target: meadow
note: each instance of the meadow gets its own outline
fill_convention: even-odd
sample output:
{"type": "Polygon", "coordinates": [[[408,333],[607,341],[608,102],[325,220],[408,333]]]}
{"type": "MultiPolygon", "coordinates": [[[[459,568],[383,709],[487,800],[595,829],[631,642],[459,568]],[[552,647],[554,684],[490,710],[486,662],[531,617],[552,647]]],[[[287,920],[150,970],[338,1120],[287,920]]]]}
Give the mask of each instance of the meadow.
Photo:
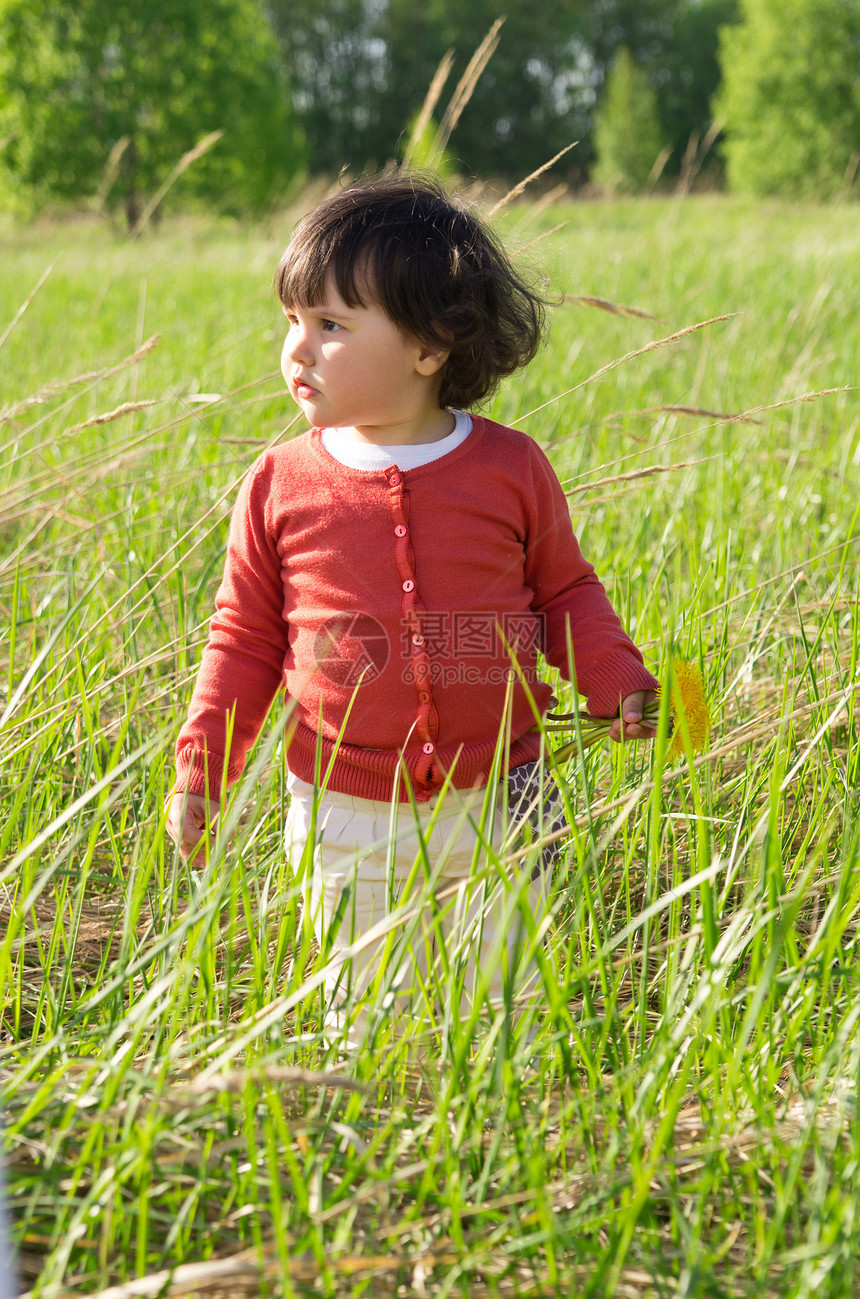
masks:
{"type": "MultiPolygon", "coordinates": [[[[322,1031],[321,956],[301,914],[301,865],[284,859],[285,760],[277,705],[205,861],[186,866],[163,835],[174,744],[207,630],[235,488],[262,448],[303,431],[277,370],[283,324],[270,279],[296,213],[282,212],[253,228],[192,218],[167,221],[133,243],[97,221],[0,228],[0,629],[0,1077],[8,1191],[22,1290],[33,1296],[287,1295],[847,1296],[856,1294],[860,1174],[860,831],[858,827],[858,466],[860,455],[860,230],[855,206],[763,205],[708,195],[606,203],[517,203],[500,220],[506,242],[547,278],[552,326],[546,351],[494,399],[489,414],[529,431],[547,450],[569,494],[575,530],[653,671],[667,681],[674,657],[700,664],[714,717],[706,751],[669,760],[665,712],[656,744],[576,750],[560,773],[573,829],[556,871],[550,915],[525,918],[542,983],[538,1005],[461,1016],[456,955],[442,952],[423,1004],[403,1023],[378,1015],[359,1052],[345,1057],[322,1031]]],[[[510,894],[538,851],[512,845],[509,858],[486,853],[475,869],[510,894]]],[[[414,914],[395,907],[382,940],[390,958],[413,936],[414,914]]]]}

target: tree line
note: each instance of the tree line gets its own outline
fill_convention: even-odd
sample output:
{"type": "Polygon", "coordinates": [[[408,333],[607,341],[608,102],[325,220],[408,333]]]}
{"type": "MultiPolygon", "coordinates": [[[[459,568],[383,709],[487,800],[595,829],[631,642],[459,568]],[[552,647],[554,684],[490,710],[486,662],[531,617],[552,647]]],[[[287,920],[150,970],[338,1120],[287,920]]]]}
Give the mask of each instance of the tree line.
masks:
{"type": "MultiPolygon", "coordinates": [[[[468,71],[469,60],[499,15],[499,0],[319,0],[312,7],[275,0],[0,0],[0,177],[8,199],[24,204],[55,198],[122,208],[134,227],[148,197],[176,180],[176,197],[236,212],[265,208],[300,178],[376,169],[401,157],[439,65],[447,74],[441,106],[468,71]]],[[[575,186],[592,179],[608,189],[637,189],[670,177],[687,184],[701,163],[725,167],[731,187],[756,193],[824,195],[851,189],[860,154],[860,0],[508,0],[492,57],[471,85],[448,147],[447,164],[459,173],[518,180],[575,140],[579,142],[558,166],[558,177],[575,186]]]]}

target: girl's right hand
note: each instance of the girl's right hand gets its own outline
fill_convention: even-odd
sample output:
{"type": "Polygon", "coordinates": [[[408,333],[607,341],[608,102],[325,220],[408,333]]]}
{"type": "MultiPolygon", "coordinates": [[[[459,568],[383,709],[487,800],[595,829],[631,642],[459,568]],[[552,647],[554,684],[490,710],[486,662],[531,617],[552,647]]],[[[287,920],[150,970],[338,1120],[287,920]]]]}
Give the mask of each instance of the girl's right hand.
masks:
{"type": "Polygon", "coordinates": [[[200,849],[206,827],[208,806],[210,841],[214,842],[215,826],[220,808],[219,803],[206,796],[182,791],[172,794],[169,801],[166,828],[167,833],[174,843],[178,845],[180,853],[184,860],[190,860],[200,849]]]}

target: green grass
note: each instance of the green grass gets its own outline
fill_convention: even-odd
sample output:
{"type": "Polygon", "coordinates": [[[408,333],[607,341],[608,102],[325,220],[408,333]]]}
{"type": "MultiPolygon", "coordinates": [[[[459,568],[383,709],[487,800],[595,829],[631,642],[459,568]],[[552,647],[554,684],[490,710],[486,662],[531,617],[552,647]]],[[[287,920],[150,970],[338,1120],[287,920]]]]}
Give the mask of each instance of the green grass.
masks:
{"type": "MultiPolygon", "coordinates": [[[[39,1295],[79,1295],[207,1259],[227,1293],[297,1294],[847,1296],[855,1293],[860,1124],[856,1103],[860,1050],[857,533],[860,402],[852,390],[798,402],[800,396],[853,384],[860,369],[860,236],[853,207],[756,206],[707,197],[509,212],[503,227],[514,248],[567,223],[524,255],[548,272],[550,293],[597,297],[651,313],[653,320],[566,303],[555,308],[548,349],[493,402],[492,415],[525,428],[546,447],[569,490],[576,531],[651,665],[664,675],[673,653],[701,662],[715,709],[710,751],[692,762],[663,763],[663,745],[600,749],[567,766],[565,790],[577,823],[555,883],[550,927],[536,942],[543,988],[539,1015],[458,1018],[448,975],[430,978],[450,1009],[436,1019],[416,1012],[393,1037],[384,1026],[345,1062],[323,1041],[317,954],[302,924],[299,881],[281,851],[286,774],[277,724],[266,729],[210,859],[191,871],[163,838],[173,739],[187,703],[223,556],[227,516],[236,485],[262,447],[300,427],[277,372],[282,318],[268,286],[290,219],[249,230],[196,222],[171,224],[133,245],[92,224],[1,231],[0,335],[50,263],[53,269],[2,347],[0,618],[2,1079],[8,1183],[23,1282],[39,1295]],[[586,381],[608,363],[697,322],[732,315],[586,381]],[[66,387],[66,379],[115,366],[157,332],[161,340],[138,362],[66,387]],[[82,429],[95,416],[144,400],[155,403],[82,429]],[[197,392],[222,395],[205,408],[187,402],[197,392]]],[[[408,942],[409,918],[395,914],[390,944],[408,942]]],[[[185,1272],[170,1294],[197,1293],[185,1272]]],[[[164,1278],[132,1293],[165,1294],[164,1278]]]]}

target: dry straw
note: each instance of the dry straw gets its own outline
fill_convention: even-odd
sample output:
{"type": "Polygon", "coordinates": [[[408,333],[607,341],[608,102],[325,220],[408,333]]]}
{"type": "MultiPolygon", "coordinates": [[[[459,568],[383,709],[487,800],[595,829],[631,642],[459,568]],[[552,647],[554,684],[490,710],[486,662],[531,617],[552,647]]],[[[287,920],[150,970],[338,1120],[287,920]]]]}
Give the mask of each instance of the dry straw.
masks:
{"type": "Polygon", "coordinates": [[[657,319],[654,315],[640,308],[620,305],[600,297],[588,296],[563,295],[562,302],[573,305],[593,307],[615,315],[652,320],[657,319]]]}
{"type": "Polygon", "coordinates": [[[434,157],[442,155],[458,122],[498,44],[500,30],[505,18],[497,18],[470,60],[455,90],[443,116],[434,141],[433,151],[434,157]]]}
{"type": "Polygon", "coordinates": [[[449,49],[443,56],[430,83],[427,94],[412,131],[404,155],[404,167],[411,167],[415,153],[431,120],[452,67],[454,59],[454,49],[449,49]]]}
{"type": "Polygon", "coordinates": [[[224,134],[224,130],[216,130],[206,135],[190,150],[185,153],[146,205],[129,233],[130,240],[136,239],[144,229],[170,189],[179,177],[196,161],[212,148],[224,134]]]}
{"type": "Polygon", "coordinates": [[[487,213],[488,220],[496,215],[506,206],[516,198],[521,195],[530,184],[553,166],[573,148],[577,145],[579,141],[573,141],[541,166],[524,178],[510,190],[487,213]]]}
{"type": "Polygon", "coordinates": [[[121,160],[125,152],[131,143],[130,135],[123,135],[114,145],[109,154],[100,185],[93,204],[94,208],[97,213],[103,212],[109,194],[116,180],[121,160]]]}
{"type": "MultiPolygon", "coordinates": [[[[33,406],[45,404],[52,397],[69,388],[95,383],[116,374],[121,370],[142,360],[159,342],[161,334],[154,334],[132,353],[113,365],[85,373],[46,385],[34,394],[0,410],[0,422],[10,421],[33,406]]],[[[43,275],[40,284],[45,280],[43,275]]],[[[26,432],[34,431],[28,428],[26,432]]]]}

